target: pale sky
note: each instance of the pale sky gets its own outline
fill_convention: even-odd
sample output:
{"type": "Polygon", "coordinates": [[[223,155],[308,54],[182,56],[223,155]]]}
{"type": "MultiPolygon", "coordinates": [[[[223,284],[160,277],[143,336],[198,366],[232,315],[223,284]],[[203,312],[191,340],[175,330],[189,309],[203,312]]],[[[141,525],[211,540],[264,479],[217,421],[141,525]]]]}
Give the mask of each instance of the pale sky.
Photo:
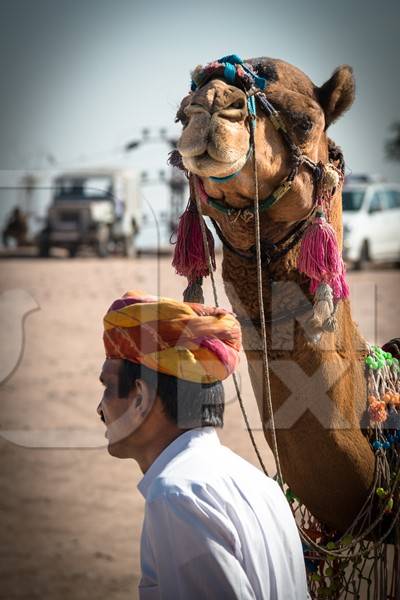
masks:
{"type": "MultiPolygon", "coordinates": [[[[111,0],[1,0],[0,62],[1,76],[1,112],[0,170],[46,169],[46,154],[55,156],[60,167],[94,164],[122,160],[117,150],[147,127],[155,132],[165,126],[171,134],[178,129],[173,122],[179,100],[188,90],[191,69],[226,54],[235,53],[244,57],[267,56],[285,59],[304,71],[320,86],[338,65],[348,63],[354,68],[357,87],[357,99],[351,110],[330,129],[330,135],[343,148],[348,170],[378,173],[399,181],[399,165],[387,163],[384,156],[384,142],[390,135],[390,123],[400,119],[399,91],[400,19],[400,2],[297,0],[264,1],[258,0],[204,0],[200,2],[111,0]]],[[[167,149],[164,145],[151,144],[125,157],[128,164],[156,175],[159,169],[165,168],[167,149]]]]}

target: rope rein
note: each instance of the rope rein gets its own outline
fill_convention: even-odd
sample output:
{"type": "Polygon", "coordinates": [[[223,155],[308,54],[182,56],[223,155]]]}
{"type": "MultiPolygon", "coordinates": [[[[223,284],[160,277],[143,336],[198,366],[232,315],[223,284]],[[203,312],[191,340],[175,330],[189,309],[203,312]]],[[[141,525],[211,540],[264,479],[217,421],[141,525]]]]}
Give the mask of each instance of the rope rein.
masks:
{"type": "MultiPolygon", "coordinates": [[[[219,307],[219,303],[214,274],[211,256],[207,237],[206,228],[203,216],[201,202],[198,194],[195,194],[195,198],[198,212],[200,217],[200,222],[203,244],[204,249],[208,265],[212,286],[214,302],[216,307],[219,307]]],[[[232,376],[241,411],[245,422],[246,429],[249,435],[253,447],[264,474],[269,476],[268,472],[256,443],[253,432],[251,428],[242,397],[236,375],[234,372],[232,376]]]]}
{"type": "MultiPolygon", "coordinates": [[[[255,243],[257,266],[257,276],[258,298],[262,339],[263,353],[263,365],[265,388],[263,391],[266,396],[266,400],[269,422],[272,426],[272,449],[276,463],[279,485],[283,488],[283,479],[279,456],[272,402],[269,373],[268,354],[266,325],[264,308],[261,247],[259,204],[258,175],[256,158],[256,148],[254,136],[256,114],[250,114],[250,137],[253,150],[254,182],[255,190],[254,205],[255,243]]],[[[263,413],[263,421],[265,416],[263,413]]]]}
{"type": "MultiPolygon", "coordinates": [[[[263,370],[265,389],[265,406],[271,428],[272,450],[276,464],[277,476],[277,482],[284,491],[284,481],[280,462],[274,417],[269,372],[268,350],[266,324],[263,297],[263,278],[262,269],[263,259],[261,247],[261,240],[258,179],[254,133],[254,122],[256,118],[256,114],[249,110],[250,122],[250,143],[252,148],[255,189],[254,208],[255,242],[254,248],[257,268],[257,288],[260,318],[259,323],[261,330],[263,362],[263,370]]],[[[373,530],[383,517],[383,512],[371,523],[371,515],[372,503],[375,487],[382,485],[383,473],[388,470],[385,460],[380,461],[379,457],[385,458],[384,454],[378,452],[376,466],[374,485],[359,513],[341,538],[348,536],[350,532],[354,533],[357,524],[361,521],[363,526],[367,521],[370,525],[357,536],[352,536],[352,543],[348,544],[345,552],[339,549],[329,549],[329,555],[339,559],[349,559],[349,548],[354,547],[364,539],[366,535],[373,530]]],[[[219,307],[219,302],[211,256],[207,236],[200,195],[196,192],[194,196],[199,216],[203,245],[211,280],[215,306],[219,307]]],[[[251,428],[235,372],[232,376],[240,407],[251,442],[260,465],[265,475],[270,476],[262,458],[251,428]]],[[[324,555],[328,553],[327,549],[311,538],[302,525],[298,525],[300,536],[313,550],[324,555]]],[[[400,478],[400,470],[393,486],[395,488],[400,478]]],[[[303,525],[309,518],[302,516],[303,525]]]]}
{"type": "MultiPolygon", "coordinates": [[[[263,293],[263,265],[282,258],[300,239],[314,210],[283,238],[274,244],[261,239],[260,213],[279,200],[290,188],[301,164],[313,171],[314,189],[323,176],[323,165],[312,161],[294,144],[279,114],[261,90],[265,89],[254,72],[248,69],[236,54],[219,60],[225,67],[223,76],[234,84],[239,62],[244,72],[240,74],[241,79],[251,76],[246,88],[250,141],[248,157],[252,156],[255,191],[253,205],[244,209],[232,209],[206,195],[206,202],[235,221],[240,218],[247,222],[254,218],[255,245],[248,252],[238,251],[225,238],[217,223],[211,219],[225,248],[245,259],[256,260],[259,319],[256,323],[261,329],[263,377],[263,405],[262,424],[264,429],[267,417],[271,435],[271,447],[276,464],[276,480],[285,494],[295,518],[302,541],[310,591],[314,598],[360,598],[363,581],[368,589],[368,599],[385,600],[400,600],[400,594],[400,476],[400,411],[398,426],[387,425],[394,433],[387,433],[379,427],[369,426],[365,434],[375,453],[375,464],[373,484],[359,512],[343,534],[330,530],[317,520],[285,484],[281,468],[272,399],[268,353],[268,345],[263,293]],[[292,157],[291,170],[281,184],[267,199],[260,201],[255,138],[256,114],[255,98],[276,129],[280,131],[292,157]],[[392,577],[389,582],[386,543],[395,543],[392,577]]],[[[206,225],[203,216],[201,194],[195,192],[194,196],[200,223],[202,243],[211,281],[215,306],[219,306],[212,259],[206,225]]],[[[262,458],[249,423],[236,374],[232,377],[246,429],[263,472],[268,476],[268,472],[262,458]]],[[[386,368],[386,379],[379,375],[371,384],[371,390],[379,396],[388,386],[400,393],[400,378],[386,368]]],[[[339,174],[345,172],[342,152],[328,139],[329,158],[332,163],[339,162],[339,168],[333,167],[339,174]]],[[[223,67],[213,64],[206,71],[206,77],[193,83],[195,89],[223,67]]],[[[236,176],[238,172],[224,178],[211,178],[222,182],[236,176]]],[[[255,319],[248,319],[254,325],[255,319]]]]}
{"type": "MultiPolygon", "coordinates": [[[[335,578],[337,589],[343,591],[345,600],[350,595],[359,599],[360,586],[363,580],[371,583],[371,574],[374,570],[375,588],[373,598],[379,600],[395,599],[394,594],[386,596],[386,591],[400,589],[400,579],[395,567],[400,565],[400,554],[396,545],[391,582],[388,575],[386,545],[388,537],[394,530],[395,535],[399,535],[400,502],[392,518],[390,525],[373,543],[366,539],[382,522],[387,511],[383,505],[376,517],[372,518],[376,490],[390,487],[391,496],[399,493],[400,481],[400,454],[393,458],[390,465],[384,451],[380,448],[376,454],[374,480],[369,494],[359,512],[345,532],[338,538],[323,545],[311,537],[308,532],[318,531],[320,536],[324,537],[321,525],[301,502],[293,496],[290,500],[284,482],[279,456],[270,385],[266,323],[264,308],[260,224],[258,206],[258,178],[254,137],[254,131],[251,125],[253,152],[255,188],[254,203],[258,297],[263,349],[263,364],[266,406],[271,427],[272,449],[276,464],[278,483],[288,499],[292,511],[295,516],[300,537],[305,545],[304,551],[306,564],[311,565],[317,563],[325,574],[317,577],[308,576],[310,590],[319,598],[319,584],[324,577],[335,578]],[[368,576],[364,574],[368,567],[367,562],[373,560],[368,576]],[[343,567],[338,568],[338,561],[342,561],[343,567]],[[346,568],[351,564],[350,573],[346,572],[346,568]],[[391,472],[396,474],[391,482],[391,472]],[[380,564],[378,573],[378,560],[380,564]]],[[[195,194],[196,203],[200,219],[203,244],[211,279],[215,307],[219,306],[217,290],[200,198],[195,194]]],[[[269,474],[255,440],[246,411],[236,375],[234,372],[232,376],[241,411],[250,440],[262,470],[267,477],[269,474]]],[[[329,597],[337,598],[336,592],[332,590],[334,595],[329,597]]]]}

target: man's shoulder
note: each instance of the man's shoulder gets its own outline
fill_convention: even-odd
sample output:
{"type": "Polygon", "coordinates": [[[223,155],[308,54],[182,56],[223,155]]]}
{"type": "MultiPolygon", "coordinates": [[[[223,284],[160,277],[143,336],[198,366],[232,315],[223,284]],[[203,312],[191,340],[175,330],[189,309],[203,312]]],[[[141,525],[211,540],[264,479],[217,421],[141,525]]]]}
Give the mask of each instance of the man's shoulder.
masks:
{"type": "Polygon", "coordinates": [[[183,499],[199,499],[223,504],[224,500],[230,497],[233,489],[257,490],[261,496],[265,492],[269,493],[280,492],[278,484],[253,465],[226,447],[221,445],[214,451],[212,456],[205,456],[194,449],[178,456],[165,467],[152,482],[147,493],[147,501],[151,502],[158,498],[164,498],[165,502],[179,496],[183,499]]]}
{"type": "Polygon", "coordinates": [[[193,550],[190,545],[203,551],[211,552],[210,547],[214,541],[235,554],[239,545],[238,535],[234,526],[225,509],[224,499],[215,490],[212,486],[194,478],[186,480],[174,477],[159,476],[153,481],[146,498],[145,512],[143,529],[146,535],[152,539],[164,535],[179,537],[179,544],[190,544],[187,550],[188,556],[193,550]]]}
{"type": "Polygon", "coordinates": [[[147,502],[153,502],[157,499],[166,502],[174,500],[178,495],[181,501],[189,501],[200,499],[205,499],[215,494],[214,490],[219,489],[226,474],[223,467],[224,460],[221,454],[221,447],[216,447],[212,455],[202,452],[197,448],[191,448],[173,458],[152,481],[147,491],[147,502]]]}
{"type": "Polygon", "coordinates": [[[199,498],[204,497],[213,486],[213,480],[211,476],[207,478],[200,473],[182,473],[164,472],[157,476],[152,482],[148,490],[146,500],[149,503],[157,500],[166,503],[173,501],[178,497],[182,501],[186,500],[189,502],[195,498],[199,498]]]}

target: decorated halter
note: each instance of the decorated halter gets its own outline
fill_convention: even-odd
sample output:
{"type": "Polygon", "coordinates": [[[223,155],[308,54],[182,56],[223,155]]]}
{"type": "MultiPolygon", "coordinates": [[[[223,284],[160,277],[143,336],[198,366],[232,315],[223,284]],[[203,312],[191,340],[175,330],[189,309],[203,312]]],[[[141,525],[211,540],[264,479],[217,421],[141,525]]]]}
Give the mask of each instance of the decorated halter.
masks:
{"type": "MultiPolygon", "coordinates": [[[[193,93],[212,79],[221,78],[243,90],[246,95],[250,129],[250,141],[246,162],[254,152],[254,135],[257,119],[256,101],[262,112],[266,114],[273,126],[278,131],[289,151],[289,172],[271,194],[259,202],[259,212],[265,212],[277,203],[291,188],[302,164],[312,171],[314,186],[314,197],[313,208],[306,219],[298,223],[280,241],[273,243],[262,239],[262,254],[264,263],[270,264],[282,257],[301,240],[297,269],[310,278],[310,293],[315,294],[316,306],[315,317],[322,329],[333,330],[335,323],[336,300],[347,297],[349,292],[345,279],[345,267],[338,248],[335,231],[329,223],[329,204],[344,176],[344,161],[340,151],[337,147],[328,164],[316,163],[306,156],[292,139],[279,113],[268,99],[265,92],[269,84],[268,80],[255,73],[251,65],[245,63],[238,55],[229,55],[206,65],[197,67],[192,74],[191,89],[193,93]],[[334,159],[339,166],[333,165],[334,159]]],[[[202,243],[201,218],[195,198],[200,198],[201,205],[207,204],[230,218],[234,223],[238,218],[248,222],[254,218],[254,206],[235,209],[207,195],[200,178],[189,172],[190,189],[191,193],[189,203],[179,222],[173,265],[178,273],[187,277],[189,285],[185,295],[189,300],[196,296],[201,279],[209,274],[208,260],[202,243]]],[[[218,224],[212,220],[216,231],[225,247],[245,259],[255,261],[255,247],[248,252],[238,251],[225,238],[218,224]]],[[[214,183],[224,183],[240,174],[240,170],[225,177],[209,177],[214,183]]],[[[207,237],[214,269],[215,264],[212,234],[207,229],[207,237]]],[[[174,156],[170,162],[179,165],[181,156],[174,156]]]]}
{"type": "MultiPolygon", "coordinates": [[[[270,196],[260,201],[259,208],[260,212],[264,212],[280,200],[291,188],[300,166],[304,164],[313,171],[316,182],[323,179],[326,186],[337,187],[343,171],[335,169],[332,164],[324,165],[316,163],[303,154],[298,146],[293,142],[279,113],[267,98],[264,92],[268,86],[269,82],[255,73],[251,66],[246,64],[238,55],[228,55],[203,67],[197,67],[192,74],[191,90],[195,91],[214,78],[224,78],[227,82],[240,88],[246,93],[248,114],[250,118],[250,124],[256,125],[256,99],[261,109],[268,117],[272,124],[282,137],[289,150],[292,167],[289,173],[280,183],[270,196]]],[[[252,206],[245,209],[234,209],[208,196],[208,203],[219,211],[233,215],[240,212],[245,215],[250,211],[255,211],[252,206]]],[[[243,167],[227,177],[208,177],[215,182],[225,182],[237,176],[243,167]]],[[[248,159],[252,150],[250,137],[250,146],[246,158],[248,159]]],[[[339,166],[343,169],[343,163],[339,166]]]]}

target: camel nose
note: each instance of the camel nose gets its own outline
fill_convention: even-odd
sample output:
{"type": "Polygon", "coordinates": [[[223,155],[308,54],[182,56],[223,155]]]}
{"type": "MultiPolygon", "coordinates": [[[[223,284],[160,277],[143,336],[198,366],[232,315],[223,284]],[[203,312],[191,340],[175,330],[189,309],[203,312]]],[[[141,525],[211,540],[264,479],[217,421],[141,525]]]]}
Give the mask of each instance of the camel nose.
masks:
{"type": "Polygon", "coordinates": [[[214,108],[217,92],[216,88],[208,86],[197,91],[192,100],[191,104],[197,105],[205,110],[210,113],[210,114],[214,112],[213,108],[214,108]]]}
{"type": "Polygon", "coordinates": [[[190,105],[200,107],[211,114],[230,108],[239,109],[243,109],[245,106],[245,96],[244,92],[234,86],[229,85],[220,80],[213,80],[195,92],[190,105]]]}

